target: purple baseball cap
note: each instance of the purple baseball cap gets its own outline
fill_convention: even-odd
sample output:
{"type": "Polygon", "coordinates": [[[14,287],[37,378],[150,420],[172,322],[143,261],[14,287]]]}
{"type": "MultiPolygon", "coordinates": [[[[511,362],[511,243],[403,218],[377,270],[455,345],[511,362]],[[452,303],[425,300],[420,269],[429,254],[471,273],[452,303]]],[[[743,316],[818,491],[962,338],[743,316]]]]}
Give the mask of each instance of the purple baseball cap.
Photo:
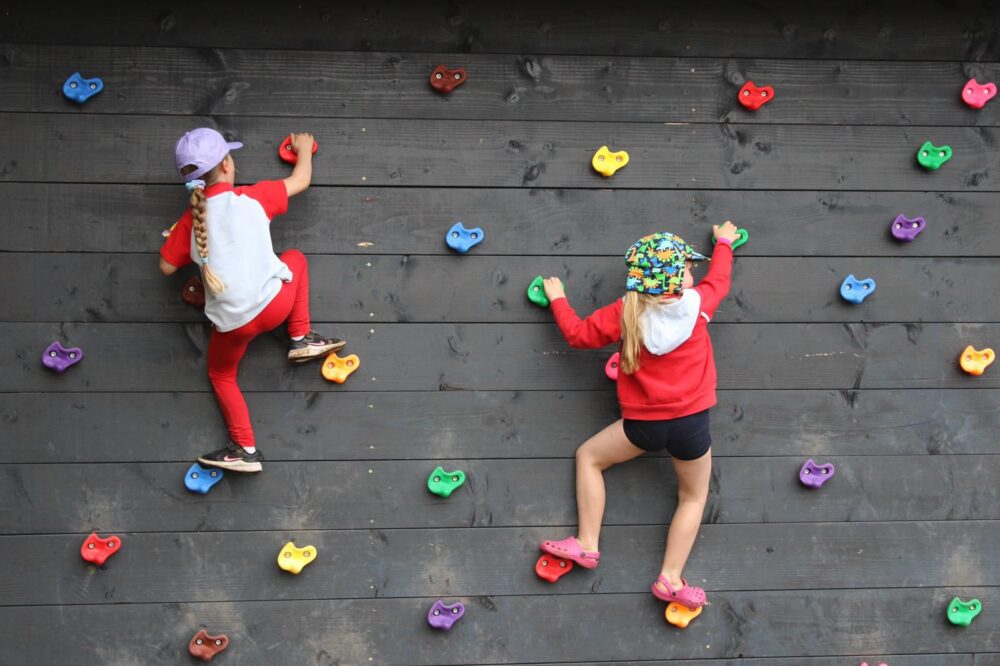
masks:
{"type": "Polygon", "coordinates": [[[227,142],[221,133],[211,128],[204,127],[192,130],[188,132],[178,140],[175,146],[175,159],[178,171],[189,165],[195,165],[197,169],[183,176],[187,182],[198,178],[222,162],[225,156],[232,150],[239,149],[244,145],[240,142],[227,142]]]}

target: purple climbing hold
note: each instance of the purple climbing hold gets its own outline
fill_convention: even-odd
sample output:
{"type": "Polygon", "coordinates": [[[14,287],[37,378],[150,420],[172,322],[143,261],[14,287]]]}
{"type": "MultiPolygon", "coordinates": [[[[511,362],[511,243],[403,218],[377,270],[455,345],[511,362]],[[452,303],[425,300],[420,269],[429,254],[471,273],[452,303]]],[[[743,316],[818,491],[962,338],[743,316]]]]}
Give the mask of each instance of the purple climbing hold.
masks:
{"type": "Polygon", "coordinates": [[[835,468],[833,464],[829,463],[821,465],[817,465],[812,459],[808,459],[802,466],[799,473],[799,477],[802,484],[811,488],[819,488],[835,474],[835,468]]]}
{"type": "Polygon", "coordinates": [[[895,218],[891,228],[892,237],[901,242],[911,242],[926,228],[926,220],[920,216],[910,219],[901,214],[895,218]]]}
{"type": "Polygon", "coordinates": [[[441,630],[450,630],[455,623],[464,615],[465,609],[464,605],[460,602],[449,605],[437,599],[428,613],[428,622],[431,627],[441,630]]]}
{"type": "Polygon", "coordinates": [[[63,348],[59,342],[55,341],[44,350],[41,359],[42,363],[45,367],[58,373],[62,373],[68,368],[79,362],[83,357],[83,351],[79,348],[63,348]]]}

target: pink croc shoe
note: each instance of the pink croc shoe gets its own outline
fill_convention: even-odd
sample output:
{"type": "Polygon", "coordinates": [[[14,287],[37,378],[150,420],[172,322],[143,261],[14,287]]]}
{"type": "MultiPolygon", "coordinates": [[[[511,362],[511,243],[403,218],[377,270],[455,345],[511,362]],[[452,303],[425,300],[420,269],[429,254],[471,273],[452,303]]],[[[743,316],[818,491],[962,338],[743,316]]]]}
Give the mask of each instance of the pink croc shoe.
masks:
{"type": "Polygon", "coordinates": [[[571,536],[559,541],[545,541],[541,542],[540,547],[541,551],[561,558],[568,559],[585,568],[594,569],[599,565],[600,557],[600,552],[590,552],[584,551],[575,536],[571,536]]]}
{"type": "Polygon", "coordinates": [[[665,576],[660,575],[657,580],[666,590],[666,592],[661,591],[655,581],[651,587],[652,593],[656,598],[669,603],[674,602],[680,603],[690,609],[694,610],[701,607],[706,604],[707,600],[704,590],[701,588],[689,586],[686,581],[682,578],[683,587],[678,590],[674,589],[665,576]]]}

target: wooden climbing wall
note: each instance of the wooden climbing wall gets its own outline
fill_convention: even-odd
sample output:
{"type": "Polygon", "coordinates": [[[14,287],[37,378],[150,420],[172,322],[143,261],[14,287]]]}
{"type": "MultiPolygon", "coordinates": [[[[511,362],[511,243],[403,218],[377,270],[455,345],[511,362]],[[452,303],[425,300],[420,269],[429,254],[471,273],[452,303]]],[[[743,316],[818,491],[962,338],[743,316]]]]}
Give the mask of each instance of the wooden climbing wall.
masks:
{"type": "Polygon", "coordinates": [[[972,379],[955,364],[965,345],[1000,347],[998,101],[972,112],[958,98],[966,79],[1000,80],[1000,15],[994,3],[730,2],[686,4],[394,2],[326,3],[308,0],[268,7],[114,2],[55,9],[31,2],[0,11],[0,246],[3,275],[0,370],[0,664],[185,664],[187,640],[200,628],[228,634],[232,643],[218,664],[409,664],[675,663],[682,666],[775,665],[997,666],[1000,662],[999,368],[972,379]],[[616,400],[602,367],[611,351],[573,352],[523,290],[538,272],[564,275],[575,307],[586,313],[620,293],[623,250],[642,233],[667,228],[706,248],[711,224],[730,218],[751,230],[751,241],[738,251],[732,292],[712,326],[721,388],[713,419],[716,462],[708,511],[686,575],[706,587],[713,605],[683,633],[663,623],[663,604],[649,596],[676,491],[668,459],[656,457],[611,470],[602,568],[546,584],[532,572],[539,539],[563,535],[574,525],[573,454],[578,443],[616,417],[616,400]],[[297,247],[309,255],[316,328],[345,337],[363,366],[344,386],[325,383],[315,366],[289,368],[277,334],[253,343],[241,373],[267,470],[255,478],[230,474],[206,497],[185,492],[181,478],[193,458],[227,438],[204,373],[208,326],[178,295],[188,272],[165,280],[155,268],[161,232],[182,212],[186,198],[172,167],[172,144],[185,130],[212,125],[246,145],[236,156],[242,182],[286,175],[274,152],[288,131],[312,130],[320,145],[312,188],[273,226],[276,248],[297,247]],[[91,530],[123,536],[123,549],[100,571],[79,561],[78,548],[91,530]],[[84,361],[59,377],[40,368],[39,354],[54,338],[85,349],[84,361]],[[274,557],[287,540],[318,547],[319,558],[297,578],[277,570],[274,557]],[[424,617],[435,598],[465,601],[467,614],[450,634],[431,631],[424,617]],[[487,240],[465,257],[448,253],[442,235],[457,220],[486,229],[487,240]],[[73,71],[104,78],[105,90],[81,108],[63,99],[60,85],[73,71]],[[470,480],[446,502],[427,493],[426,476],[438,464],[467,471],[470,480]],[[438,62],[468,68],[469,81],[447,98],[430,91],[425,77],[438,62]],[[796,470],[809,457],[836,463],[838,476],[818,493],[799,487],[796,470]],[[589,158],[601,144],[630,151],[631,163],[610,181],[592,172],[589,158]],[[982,599],[986,611],[966,630],[948,625],[944,606],[955,595],[982,599]],[[776,87],[776,100],[754,115],[737,106],[735,93],[747,79],[776,87]],[[842,303],[836,289],[847,273],[878,280],[878,292],[859,307],[842,303]],[[887,227],[898,213],[926,216],[928,229],[910,246],[892,242],[887,227]],[[927,140],[954,147],[954,158],[935,174],[920,170],[913,154],[927,140]]]}

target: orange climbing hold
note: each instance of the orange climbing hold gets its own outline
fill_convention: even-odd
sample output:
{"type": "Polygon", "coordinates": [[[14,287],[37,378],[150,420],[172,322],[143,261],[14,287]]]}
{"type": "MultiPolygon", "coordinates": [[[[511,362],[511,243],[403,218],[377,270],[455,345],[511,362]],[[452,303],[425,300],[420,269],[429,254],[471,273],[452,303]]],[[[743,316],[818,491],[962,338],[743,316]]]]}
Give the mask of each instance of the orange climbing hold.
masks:
{"type": "Polygon", "coordinates": [[[322,371],[323,377],[329,381],[340,383],[344,383],[350,375],[360,367],[360,360],[358,356],[353,354],[342,358],[335,353],[331,353],[324,361],[322,367],[322,371]]]}
{"type": "Polygon", "coordinates": [[[672,602],[667,607],[665,613],[666,620],[671,624],[681,628],[686,628],[691,621],[700,615],[702,611],[702,606],[692,610],[685,606],[676,602],[672,602]]]}
{"type": "Polygon", "coordinates": [[[986,348],[981,351],[977,350],[969,344],[962,353],[960,359],[960,365],[963,370],[968,373],[977,376],[982,375],[988,366],[994,362],[996,356],[994,350],[990,348],[986,348]]]}

